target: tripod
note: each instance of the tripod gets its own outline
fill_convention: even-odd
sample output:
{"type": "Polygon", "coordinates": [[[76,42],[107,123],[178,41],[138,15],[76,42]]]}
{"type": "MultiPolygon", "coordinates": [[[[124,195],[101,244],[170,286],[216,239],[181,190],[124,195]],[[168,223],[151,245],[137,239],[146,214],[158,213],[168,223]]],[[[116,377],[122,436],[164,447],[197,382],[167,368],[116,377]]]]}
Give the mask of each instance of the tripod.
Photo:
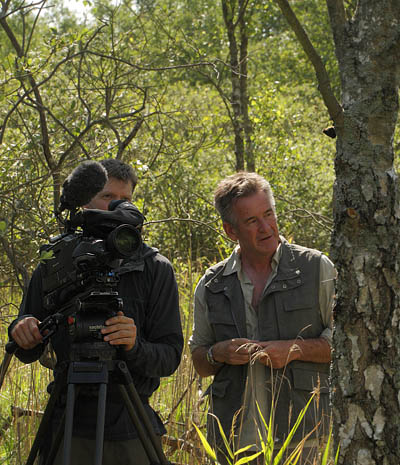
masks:
{"type": "Polygon", "coordinates": [[[33,465],[40,448],[47,439],[52,415],[63,387],[67,382],[67,398],[65,411],[51,448],[46,460],[45,465],[52,465],[64,435],[63,454],[63,465],[71,465],[71,448],[75,399],[79,393],[80,385],[89,384],[98,385],[97,421],[94,465],[102,465],[107,387],[109,381],[110,373],[116,374],[120,382],[118,386],[123,400],[151,465],[170,465],[163,452],[161,446],[157,440],[152,425],[134,385],[130,374],[125,362],[117,360],[109,360],[105,361],[92,361],[64,362],[56,377],[54,389],[51,394],[36,436],[27,460],[26,465],[33,465]]]}

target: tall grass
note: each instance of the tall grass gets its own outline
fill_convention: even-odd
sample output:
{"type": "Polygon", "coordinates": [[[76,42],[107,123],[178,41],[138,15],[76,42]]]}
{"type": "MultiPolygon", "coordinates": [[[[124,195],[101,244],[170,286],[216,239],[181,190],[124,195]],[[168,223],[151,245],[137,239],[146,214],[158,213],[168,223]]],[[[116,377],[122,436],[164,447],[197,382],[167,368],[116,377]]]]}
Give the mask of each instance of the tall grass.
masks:
{"type": "MultiPolygon", "coordinates": [[[[180,301],[182,322],[185,339],[185,345],[180,366],[173,376],[162,379],[160,387],[152,397],[150,401],[154,409],[159,413],[165,424],[167,432],[164,442],[164,449],[169,460],[175,464],[204,465],[215,463],[208,453],[200,435],[205,435],[206,412],[208,407],[207,401],[203,401],[201,395],[211,379],[201,380],[194,371],[187,343],[191,333],[193,316],[192,305],[195,286],[205,268],[204,264],[180,263],[175,265],[180,293],[180,301]]],[[[25,366],[14,357],[8,370],[0,395],[0,465],[23,465],[28,455],[45,407],[49,397],[46,387],[52,379],[52,373],[37,362],[25,366]]],[[[1,357],[4,357],[4,346],[7,341],[7,327],[15,316],[19,295],[15,298],[3,293],[0,297],[3,310],[0,322],[0,331],[1,357]]],[[[321,465],[333,463],[331,456],[324,453],[321,465]]]]}
{"type": "MultiPolygon", "coordinates": [[[[311,396],[308,402],[298,416],[286,439],[280,447],[277,447],[274,442],[274,426],[273,422],[274,414],[272,410],[268,423],[257,404],[258,412],[262,420],[266,432],[266,436],[260,431],[258,431],[260,445],[257,447],[253,444],[235,450],[235,442],[232,437],[228,439],[225,434],[218,418],[216,418],[220,433],[225,446],[224,458],[229,465],[245,465],[257,459],[257,463],[262,463],[266,465],[296,465],[301,458],[307,440],[314,431],[308,434],[299,442],[294,445],[292,441],[296,432],[300,426],[307,411],[319,395],[316,390],[311,396]]],[[[331,443],[332,431],[330,431],[326,442],[320,445],[315,445],[316,453],[314,460],[314,465],[336,465],[338,458],[338,452],[334,460],[332,456],[331,443]]],[[[198,434],[204,449],[211,460],[215,464],[219,464],[217,451],[210,444],[207,440],[201,429],[194,425],[198,434]]],[[[234,431],[233,424],[231,430],[234,431]]]]}

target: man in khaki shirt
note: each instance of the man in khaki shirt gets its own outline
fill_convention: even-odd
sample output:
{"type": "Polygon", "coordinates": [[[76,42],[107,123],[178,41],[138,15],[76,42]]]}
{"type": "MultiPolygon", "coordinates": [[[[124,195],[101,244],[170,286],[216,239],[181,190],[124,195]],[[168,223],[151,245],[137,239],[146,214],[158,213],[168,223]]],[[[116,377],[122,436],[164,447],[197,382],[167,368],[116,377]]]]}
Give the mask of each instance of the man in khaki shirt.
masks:
{"type": "MultiPolygon", "coordinates": [[[[196,288],[195,299],[194,330],[189,342],[195,369],[202,376],[215,375],[211,393],[211,409],[214,413],[218,410],[225,420],[224,409],[218,409],[219,391],[223,385],[228,386],[231,378],[235,378],[235,385],[229,386],[224,394],[227,404],[238,405],[233,395],[228,399],[232,388],[240,400],[241,414],[238,418],[234,441],[235,449],[252,444],[251,450],[260,450],[259,432],[265,430],[256,405],[258,404],[263,417],[268,422],[274,395],[278,397],[278,402],[283,403],[289,418],[291,410],[290,387],[288,396],[275,392],[276,380],[289,379],[292,384],[299,385],[305,380],[308,389],[310,372],[317,374],[313,378],[315,386],[325,374],[319,373],[320,368],[327,372],[331,356],[331,312],[333,303],[335,270],[327,257],[318,252],[292,245],[279,235],[272,192],[266,180],[253,173],[238,173],[222,181],[216,190],[215,205],[221,216],[225,233],[239,244],[228,259],[207,271],[196,288]],[[311,295],[308,310],[300,308],[302,299],[306,299],[311,295]],[[236,382],[245,368],[245,384],[236,382]],[[255,362],[248,363],[256,352],[255,362]],[[230,295],[241,296],[234,299],[230,295]],[[219,291],[218,282],[222,285],[219,291]],[[300,307],[296,309],[296,301],[300,307]],[[312,316],[309,323],[307,317],[312,316]]],[[[306,455],[312,451],[303,454],[303,463],[308,464],[306,455]]],[[[306,443],[307,447],[315,444],[315,439],[306,443]]],[[[281,440],[277,431],[276,439],[278,447],[281,440]]],[[[297,396],[295,403],[302,405],[297,396]]]]}

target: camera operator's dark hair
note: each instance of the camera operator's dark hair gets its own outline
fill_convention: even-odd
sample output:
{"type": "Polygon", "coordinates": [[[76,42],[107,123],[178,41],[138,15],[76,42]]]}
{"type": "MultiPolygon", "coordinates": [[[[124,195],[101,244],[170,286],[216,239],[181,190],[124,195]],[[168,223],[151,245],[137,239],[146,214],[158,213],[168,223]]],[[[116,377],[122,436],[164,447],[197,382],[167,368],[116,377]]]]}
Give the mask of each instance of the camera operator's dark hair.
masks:
{"type": "Polygon", "coordinates": [[[100,164],[106,169],[108,177],[112,177],[120,180],[126,182],[131,182],[133,188],[132,190],[133,192],[138,182],[138,178],[131,165],[128,164],[118,159],[109,158],[109,159],[100,160],[100,164]]]}
{"type": "Polygon", "coordinates": [[[259,192],[264,192],[267,196],[267,197],[275,214],[275,201],[271,187],[268,181],[256,173],[241,171],[222,180],[217,187],[214,194],[214,204],[221,217],[222,221],[235,226],[236,224],[236,220],[232,209],[235,202],[236,201],[241,198],[250,196],[259,192]]]}

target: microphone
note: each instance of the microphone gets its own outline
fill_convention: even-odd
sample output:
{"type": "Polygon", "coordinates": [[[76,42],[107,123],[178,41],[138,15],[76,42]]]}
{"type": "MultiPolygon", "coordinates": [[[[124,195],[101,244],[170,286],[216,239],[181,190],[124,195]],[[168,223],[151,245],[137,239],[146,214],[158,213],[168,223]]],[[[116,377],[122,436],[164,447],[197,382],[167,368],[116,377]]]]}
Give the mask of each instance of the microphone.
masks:
{"type": "Polygon", "coordinates": [[[66,209],[70,210],[74,210],[89,203],[92,198],[103,189],[108,179],[107,171],[99,162],[87,160],[83,162],[74,169],[66,179],[63,184],[62,194],[60,200],[60,206],[59,211],[60,213],[66,209]]]}

